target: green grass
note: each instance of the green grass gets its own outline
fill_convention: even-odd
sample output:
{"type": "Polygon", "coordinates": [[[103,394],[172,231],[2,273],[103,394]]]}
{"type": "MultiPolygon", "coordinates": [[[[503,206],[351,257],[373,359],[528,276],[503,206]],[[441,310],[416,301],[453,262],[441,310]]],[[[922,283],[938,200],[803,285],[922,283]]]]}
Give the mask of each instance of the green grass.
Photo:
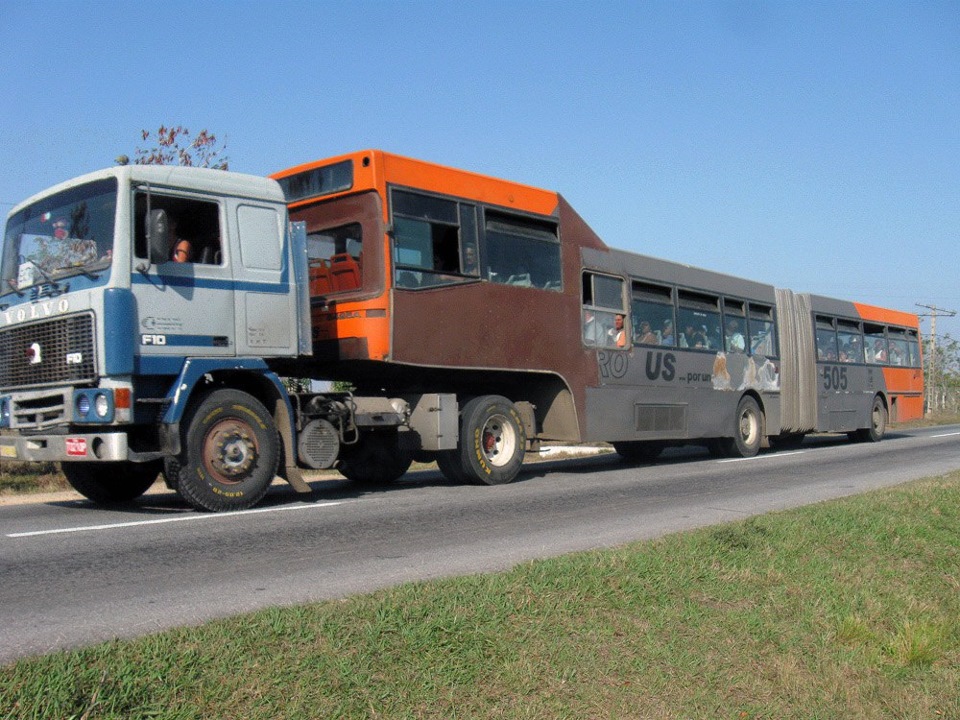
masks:
{"type": "Polygon", "coordinates": [[[510,572],[407,585],[365,596],[295,608],[269,610],[203,626],[26,660],[0,669],[0,718],[244,718],[840,718],[960,718],[960,472],[890,490],[620,548],[522,564],[510,572]]]}
{"type": "Polygon", "coordinates": [[[25,463],[6,460],[0,463],[0,496],[20,495],[67,490],[71,488],[55,463],[25,463]]]}

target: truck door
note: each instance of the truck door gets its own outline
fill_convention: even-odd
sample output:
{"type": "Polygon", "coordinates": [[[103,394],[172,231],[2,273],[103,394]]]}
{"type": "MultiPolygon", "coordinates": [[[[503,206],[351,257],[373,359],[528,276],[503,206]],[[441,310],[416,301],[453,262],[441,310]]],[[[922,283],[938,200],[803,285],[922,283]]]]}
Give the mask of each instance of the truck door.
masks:
{"type": "Polygon", "coordinates": [[[144,224],[148,205],[153,210],[163,210],[168,218],[169,260],[151,265],[146,272],[134,271],[132,283],[137,305],[139,355],[143,358],[170,358],[166,368],[161,360],[152,370],[164,373],[178,372],[181,358],[189,356],[231,356],[236,354],[233,280],[229,259],[229,249],[224,244],[226,216],[224,202],[186,194],[159,193],[154,189],[148,200],[146,192],[137,192],[135,217],[136,229],[135,267],[144,268],[142,259],[147,257],[144,224]]]}
{"type": "Polygon", "coordinates": [[[297,333],[297,311],[293,272],[285,245],[286,216],[283,208],[273,205],[244,201],[235,204],[230,215],[235,260],[233,268],[236,291],[235,306],[237,350],[240,355],[260,357],[296,354],[298,346],[297,333]]]}

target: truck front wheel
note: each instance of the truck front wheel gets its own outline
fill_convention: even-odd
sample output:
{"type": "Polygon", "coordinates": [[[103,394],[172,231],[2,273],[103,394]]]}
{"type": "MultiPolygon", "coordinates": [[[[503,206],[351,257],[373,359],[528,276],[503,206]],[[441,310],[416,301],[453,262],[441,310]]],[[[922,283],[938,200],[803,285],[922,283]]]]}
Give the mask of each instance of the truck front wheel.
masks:
{"type": "Polygon", "coordinates": [[[103,505],[117,504],[131,501],[143,495],[153,484],[162,469],[160,463],[155,461],[146,463],[118,462],[101,463],[83,462],[65,462],[61,464],[61,469],[70,485],[79,493],[96,503],[103,505]]]}
{"type": "Polygon", "coordinates": [[[249,508],[262,499],[276,475],[280,452],[280,443],[276,423],[261,402],[247,393],[231,389],[218,389],[207,394],[188,410],[184,423],[183,453],[172,462],[167,464],[167,472],[176,474],[175,486],[178,492],[193,508],[204,511],[232,511],[249,508]]]}

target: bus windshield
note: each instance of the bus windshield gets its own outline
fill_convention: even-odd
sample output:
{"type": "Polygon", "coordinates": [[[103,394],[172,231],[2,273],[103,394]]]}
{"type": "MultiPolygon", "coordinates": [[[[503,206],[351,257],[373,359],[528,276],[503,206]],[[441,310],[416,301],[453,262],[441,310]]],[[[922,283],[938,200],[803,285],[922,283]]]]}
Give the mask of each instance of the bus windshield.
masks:
{"type": "Polygon", "coordinates": [[[79,274],[95,277],[111,266],[117,191],[117,179],[106,179],[87,184],[52,195],[22,209],[9,218],[4,235],[1,294],[17,292],[36,285],[53,284],[66,277],[79,274]]]}

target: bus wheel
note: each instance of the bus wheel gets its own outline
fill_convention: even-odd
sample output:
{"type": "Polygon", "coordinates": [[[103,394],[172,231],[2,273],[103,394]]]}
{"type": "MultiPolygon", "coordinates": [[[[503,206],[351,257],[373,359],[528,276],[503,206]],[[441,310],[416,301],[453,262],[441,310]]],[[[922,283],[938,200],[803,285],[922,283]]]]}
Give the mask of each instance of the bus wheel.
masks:
{"type": "Polygon", "coordinates": [[[725,455],[729,457],[752,457],[758,453],[762,441],[763,431],[763,417],[759,405],[753,397],[747,395],[741,398],[737,408],[734,427],[734,436],[730,438],[723,438],[721,442],[725,455]]]}
{"type": "Polygon", "coordinates": [[[494,395],[477,397],[468,402],[461,411],[460,454],[460,464],[466,479],[472,482],[490,485],[509,483],[515,479],[521,468],[526,448],[526,438],[524,424],[516,407],[506,398],[494,395]]]}
{"type": "Polygon", "coordinates": [[[395,434],[381,434],[367,433],[354,445],[344,447],[336,469],[350,481],[362,484],[387,484],[393,482],[406,473],[412,462],[412,456],[400,448],[395,434]]]}
{"type": "Polygon", "coordinates": [[[207,394],[189,409],[184,424],[185,434],[181,456],[167,466],[167,472],[176,472],[176,487],[179,494],[195,509],[206,511],[230,511],[249,508],[263,498],[276,475],[280,452],[280,440],[275,422],[264,406],[254,397],[244,392],[231,389],[218,389],[207,394]]]}
{"type": "Polygon", "coordinates": [[[119,462],[92,463],[82,462],[65,462],[61,464],[61,469],[70,485],[80,494],[98,504],[107,505],[128,502],[140,497],[151,487],[161,471],[161,463],[157,461],[143,463],[119,462]]]}
{"type": "Polygon", "coordinates": [[[881,398],[878,395],[874,400],[871,412],[869,427],[860,429],[856,431],[854,439],[864,442],[877,442],[881,440],[885,434],[888,418],[887,410],[881,398]]]}
{"type": "Polygon", "coordinates": [[[663,450],[663,443],[645,441],[637,441],[629,442],[616,442],[612,443],[615,450],[623,459],[629,462],[652,462],[660,455],[663,450]]]}

